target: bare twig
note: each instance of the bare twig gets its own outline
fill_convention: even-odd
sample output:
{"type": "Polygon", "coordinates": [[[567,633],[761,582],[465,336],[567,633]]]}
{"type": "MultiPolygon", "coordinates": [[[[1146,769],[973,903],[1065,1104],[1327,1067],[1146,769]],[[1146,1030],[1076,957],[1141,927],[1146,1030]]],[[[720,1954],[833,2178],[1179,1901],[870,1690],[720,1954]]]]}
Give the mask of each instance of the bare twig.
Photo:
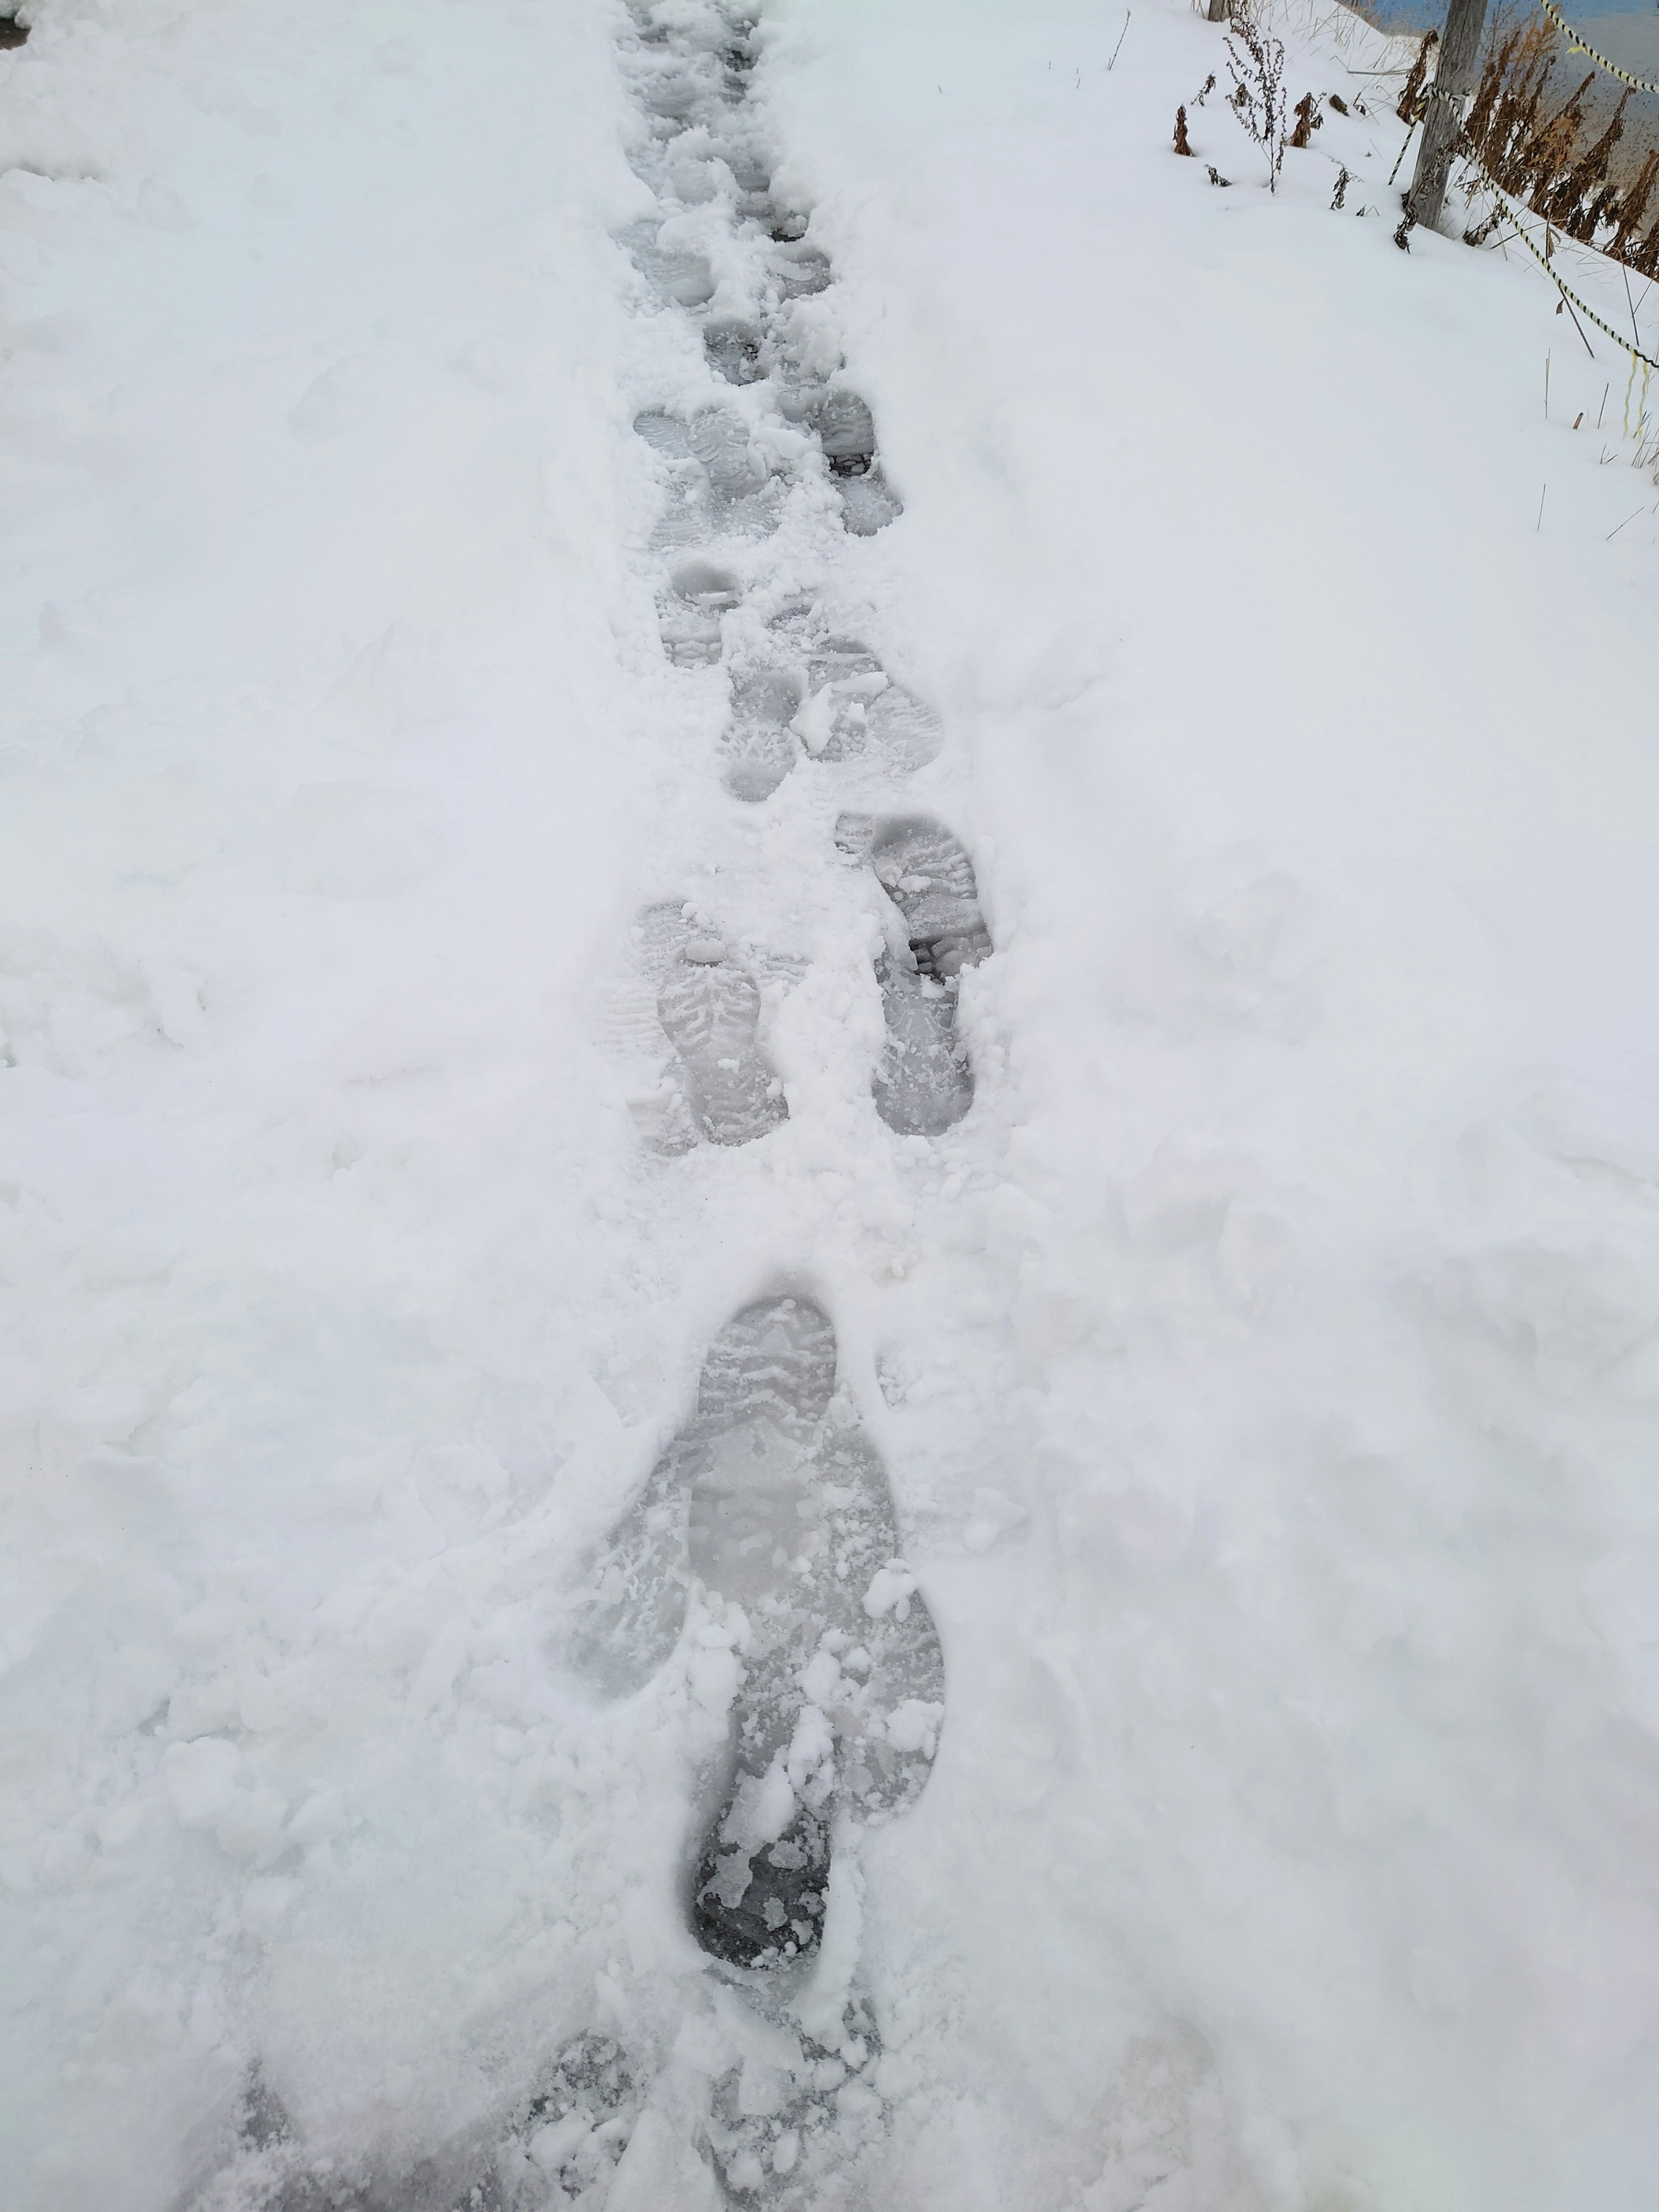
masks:
{"type": "Polygon", "coordinates": [[[1132,10],[1126,11],[1124,25],[1107,66],[1108,74],[1113,70],[1124,40],[1131,17],[1132,10]]]}
{"type": "Polygon", "coordinates": [[[1264,149],[1268,160],[1270,191],[1276,191],[1286,142],[1286,102],[1282,82],[1285,62],[1284,44],[1263,32],[1246,0],[1236,0],[1234,20],[1238,42],[1230,36],[1226,40],[1228,67],[1236,88],[1229,103],[1252,138],[1264,149]]]}
{"type": "Polygon", "coordinates": [[[1587,353],[1593,361],[1595,357],[1593,348],[1571,301],[1563,292],[1561,298],[1561,302],[1572,320],[1584,345],[1587,353]]]}

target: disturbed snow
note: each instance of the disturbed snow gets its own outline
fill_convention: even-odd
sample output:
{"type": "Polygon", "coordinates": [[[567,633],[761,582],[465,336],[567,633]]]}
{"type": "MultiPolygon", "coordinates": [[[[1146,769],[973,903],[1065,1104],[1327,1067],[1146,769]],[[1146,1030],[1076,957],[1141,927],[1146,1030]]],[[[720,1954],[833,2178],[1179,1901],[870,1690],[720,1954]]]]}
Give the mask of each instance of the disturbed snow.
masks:
{"type": "Polygon", "coordinates": [[[1174,8],[1116,15],[789,0],[751,33],[696,0],[628,20],[586,0],[337,9],[47,0],[0,64],[5,598],[6,1482],[16,1570],[5,1621],[5,2127],[20,2212],[854,2204],[1100,2212],[1634,2212],[1658,2158],[1654,1404],[1659,1399],[1650,720],[1653,526],[1622,435],[1617,360],[1577,357],[1535,273],[1379,221],[1399,136],[1367,70],[1395,58],[1350,21],[1287,27],[1293,86],[1346,92],[1274,196],[1206,75],[1226,72],[1219,29],[1174,8]],[[1202,160],[1169,151],[1179,101],[1202,160]]]}

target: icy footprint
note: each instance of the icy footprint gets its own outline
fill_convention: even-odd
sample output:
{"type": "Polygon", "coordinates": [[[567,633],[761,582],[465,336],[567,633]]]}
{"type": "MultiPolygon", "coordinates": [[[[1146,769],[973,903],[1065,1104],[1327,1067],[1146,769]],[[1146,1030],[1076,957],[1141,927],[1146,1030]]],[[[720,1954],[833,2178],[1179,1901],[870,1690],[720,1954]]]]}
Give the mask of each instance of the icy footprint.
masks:
{"type": "Polygon", "coordinates": [[[726,759],[721,781],[732,795],[753,804],[771,796],[795,765],[801,753],[830,764],[869,757],[893,773],[909,774],[935,757],[942,744],[943,726],[934,709],[888,678],[877,658],[855,639],[833,637],[804,644],[781,625],[782,641],[795,644],[802,657],[792,666],[775,667],[745,678],[734,685],[732,718],[722,742],[726,759]]]}
{"type": "MultiPolygon", "coordinates": [[[[628,964],[603,982],[597,995],[598,1036],[626,1085],[627,1108],[645,1149],[661,1158],[678,1158],[696,1148],[707,1134],[694,1113],[694,1087],[689,1070],[665,1028],[662,1003],[665,994],[677,1003],[699,983],[687,970],[701,967],[726,968],[763,995],[769,987],[792,988],[808,964],[802,957],[750,946],[740,958],[682,901],[670,901],[645,908],[629,927],[628,964]]],[[[702,988],[720,992],[734,988],[728,977],[704,978],[702,988]]],[[[772,1119],[787,1118],[781,1091],[766,1107],[772,1119]]],[[[715,1070],[723,1085],[732,1071],[715,1070]]],[[[744,1056],[717,1052],[715,1059],[744,1056]]]]}
{"type": "Polygon", "coordinates": [[[866,404],[855,393],[842,387],[825,393],[809,410],[808,419],[817,434],[832,474],[841,479],[865,476],[873,464],[876,448],[873,417],[866,404]]]}
{"type": "Polygon", "coordinates": [[[744,320],[733,319],[708,324],[704,333],[704,350],[711,367],[728,383],[741,386],[762,380],[766,373],[761,359],[763,336],[755,325],[744,320]]]}
{"type": "Polygon", "coordinates": [[[684,462],[691,458],[689,428],[685,422],[661,409],[646,410],[634,418],[634,431],[655,452],[672,462],[684,462]]]}
{"type": "Polygon", "coordinates": [[[834,279],[830,259],[814,246],[793,240],[783,243],[772,260],[781,298],[786,301],[815,295],[827,289],[834,279]]]}
{"type": "Polygon", "coordinates": [[[706,561],[683,563],[670,577],[670,592],[659,605],[659,630],[665,653],[677,666],[692,667],[713,665],[721,659],[723,649],[722,616],[740,601],[743,587],[733,574],[706,561]]]}
{"type": "Polygon", "coordinates": [[[663,247],[659,242],[659,223],[647,220],[621,234],[620,240],[641,273],[665,298],[689,309],[706,305],[714,294],[715,283],[708,259],[695,252],[663,247]]]}
{"type": "Polygon", "coordinates": [[[762,536],[777,526],[782,488],[740,416],[728,410],[708,406],[685,421],[659,409],[647,410],[635,417],[635,432],[667,463],[668,507],[653,535],[653,542],[665,550],[684,546],[720,535],[762,536]]]}
{"type": "Polygon", "coordinates": [[[766,220],[771,210],[772,171],[770,160],[760,148],[724,138],[714,144],[713,153],[729,170],[737,191],[735,212],[740,218],[766,220]]]}
{"type": "Polygon", "coordinates": [[[960,972],[988,957],[993,947],[979,909],[972,864],[960,843],[936,823],[912,820],[875,828],[862,817],[842,817],[836,838],[843,851],[868,860],[905,926],[903,945],[890,945],[877,963],[890,1037],[873,1087],[878,1112],[900,1134],[937,1135],[964,1117],[974,1100],[972,1068],[956,1029],[960,972]]]}
{"type": "Polygon", "coordinates": [[[191,2204],[191,2212],[545,2212],[566,2204],[602,2204],[611,2177],[629,2142],[642,2102],[641,2089],[622,2050],[606,2038],[588,2033],[566,2048],[541,2076],[532,2096],[503,2120],[406,2168],[355,2184],[325,2162],[307,2160],[286,2112],[254,2069],[245,2089],[237,2157],[191,2204]]]}
{"type": "Polygon", "coordinates": [[[694,414],[686,428],[690,453],[703,466],[713,490],[723,499],[737,499],[756,489],[766,482],[769,471],[751,441],[748,427],[741,416],[726,409],[710,406],[694,414]]]}
{"type": "Polygon", "coordinates": [[[807,418],[817,433],[842,501],[844,527],[852,535],[872,536],[902,513],[902,503],[889,489],[877,458],[873,418],[866,404],[854,392],[839,387],[826,393],[808,410],[807,418]]]}
{"type": "Polygon", "coordinates": [[[863,475],[842,481],[837,486],[842,498],[843,526],[850,536],[872,537],[899,517],[903,512],[902,503],[887,483],[878,463],[863,475]]]}
{"type": "Polygon", "coordinates": [[[737,1631],[741,1670],[726,1762],[710,1790],[711,1814],[694,1853],[689,1917],[699,1945],[712,1956],[740,1969],[771,1969],[812,1957],[821,1944],[836,1824],[878,1820],[912,1802],[927,1782],[943,1713],[943,1662],[933,1623],[902,1559],[886,1477],[836,1379],[836,1338],[827,1316],[805,1298],[777,1297],[743,1309],[713,1341],[700,1378],[696,1408],[598,1562],[597,1587],[576,1645],[578,1663],[613,1692],[638,1686],[666,1659],[680,1636],[691,1590],[737,1631]]]}
{"type": "Polygon", "coordinates": [[[872,2016],[861,1999],[852,2001],[836,2027],[819,2027],[822,2042],[762,1990],[754,1990],[742,2014],[733,1996],[721,2001],[721,2023],[732,2048],[731,2063],[713,2078],[705,2130],[725,2201],[736,2207],[765,2205],[775,2212],[824,2212],[824,2207],[867,2203],[858,2185],[860,2160],[876,2148],[885,2130],[884,2102],[874,2084],[882,2050],[872,2016]]]}
{"type": "Polygon", "coordinates": [[[270,2087],[256,2063],[246,2075],[236,2121],[234,2147],[226,2165],[204,2187],[187,2197],[188,2212],[376,2212],[373,2198],[334,2173],[320,2170],[308,2160],[284,2106],[270,2087]]]}
{"type": "Polygon", "coordinates": [[[670,122],[684,122],[720,94],[711,75],[678,59],[650,65],[643,74],[637,88],[641,100],[647,113],[670,122]]]}
{"type": "Polygon", "coordinates": [[[875,655],[856,639],[832,635],[807,645],[805,664],[807,698],[791,725],[811,757],[832,763],[870,755],[896,773],[911,773],[937,757],[943,740],[940,717],[916,696],[890,680],[875,655]]]}
{"type": "Polygon", "coordinates": [[[726,756],[721,780],[725,788],[735,798],[756,804],[771,796],[795,764],[799,753],[792,726],[802,704],[803,689],[799,678],[790,671],[774,669],[748,676],[734,684],[731,720],[721,744],[726,756]]]}
{"type": "Polygon", "coordinates": [[[642,2101],[641,2090],[623,2051],[607,2038],[589,2034],[580,2039],[563,2051],[541,2082],[524,2118],[495,2155],[494,2196],[480,2191],[475,2201],[482,2212],[543,2212],[568,2203],[599,2206],[608,2191],[608,2183],[632,2136],[642,2101]]]}
{"type": "Polygon", "coordinates": [[[662,985],[657,1001],[660,1025],[680,1057],[690,1110],[701,1133],[712,1143],[733,1146],[753,1141],[788,1117],[781,1081],[765,1063],[757,1043],[762,999],[757,984],[717,938],[691,938],[662,985]]]}

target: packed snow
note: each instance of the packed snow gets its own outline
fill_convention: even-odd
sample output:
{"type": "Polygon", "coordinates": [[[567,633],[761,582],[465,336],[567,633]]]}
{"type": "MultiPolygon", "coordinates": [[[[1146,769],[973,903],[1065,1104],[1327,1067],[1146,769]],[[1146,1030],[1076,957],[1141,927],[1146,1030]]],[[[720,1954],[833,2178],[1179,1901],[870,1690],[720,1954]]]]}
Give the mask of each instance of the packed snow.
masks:
{"type": "MultiPolygon", "coordinates": [[[[1401,46],[1339,9],[1279,9],[1289,94],[1340,96],[1278,181],[1231,108],[1226,28],[1176,3],[741,0],[23,0],[27,40],[0,47],[0,990],[5,1505],[1,2112],[7,2212],[1646,2212],[1659,2160],[1659,1031],[1654,389],[1595,324],[1580,332],[1525,247],[1396,232],[1401,46]]],[[[1576,247],[1568,281],[1651,354],[1659,312],[1576,247]]]]}

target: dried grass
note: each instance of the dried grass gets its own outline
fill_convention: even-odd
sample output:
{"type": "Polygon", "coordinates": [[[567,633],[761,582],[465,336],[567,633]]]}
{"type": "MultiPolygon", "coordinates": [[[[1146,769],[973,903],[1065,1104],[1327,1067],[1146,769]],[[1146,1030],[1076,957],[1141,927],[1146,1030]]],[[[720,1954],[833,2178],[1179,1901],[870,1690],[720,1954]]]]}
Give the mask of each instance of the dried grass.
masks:
{"type": "Polygon", "coordinates": [[[1228,101],[1246,130],[1267,156],[1269,191],[1275,192],[1284,159],[1287,131],[1286,97],[1282,85],[1285,53],[1283,43],[1267,33],[1259,19],[1253,0],[1234,0],[1232,14],[1233,32],[1225,40],[1227,67],[1236,87],[1228,101]]]}
{"type": "Polygon", "coordinates": [[[1438,43],[1439,32],[1431,29],[1424,35],[1397,103],[1397,112],[1401,120],[1409,124],[1416,119],[1418,106],[1425,82],[1430,61],[1438,43]]]}
{"type": "MultiPolygon", "coordinates": [[[[1649,277],[1659,277],[1659,210],[1648,220],[1659,174],[1659,147],[1627,143],[1627,113],[1633,94],[1623,89],[1607,111],[1601,72],[1593,66],[1563,99],[1552,83],[1562,56],[1561,42],[1548,19],[1535,15],[1511,27],[1493,42],[1465,124],[1463,133],[1494,182],[1513,200],[1529,208],[1565,236],[1603,252],[1649,277]]],[[[1490,236],[1501,217],[1497,210],[1467,234],[1473,244],[1490,236]]]]}

